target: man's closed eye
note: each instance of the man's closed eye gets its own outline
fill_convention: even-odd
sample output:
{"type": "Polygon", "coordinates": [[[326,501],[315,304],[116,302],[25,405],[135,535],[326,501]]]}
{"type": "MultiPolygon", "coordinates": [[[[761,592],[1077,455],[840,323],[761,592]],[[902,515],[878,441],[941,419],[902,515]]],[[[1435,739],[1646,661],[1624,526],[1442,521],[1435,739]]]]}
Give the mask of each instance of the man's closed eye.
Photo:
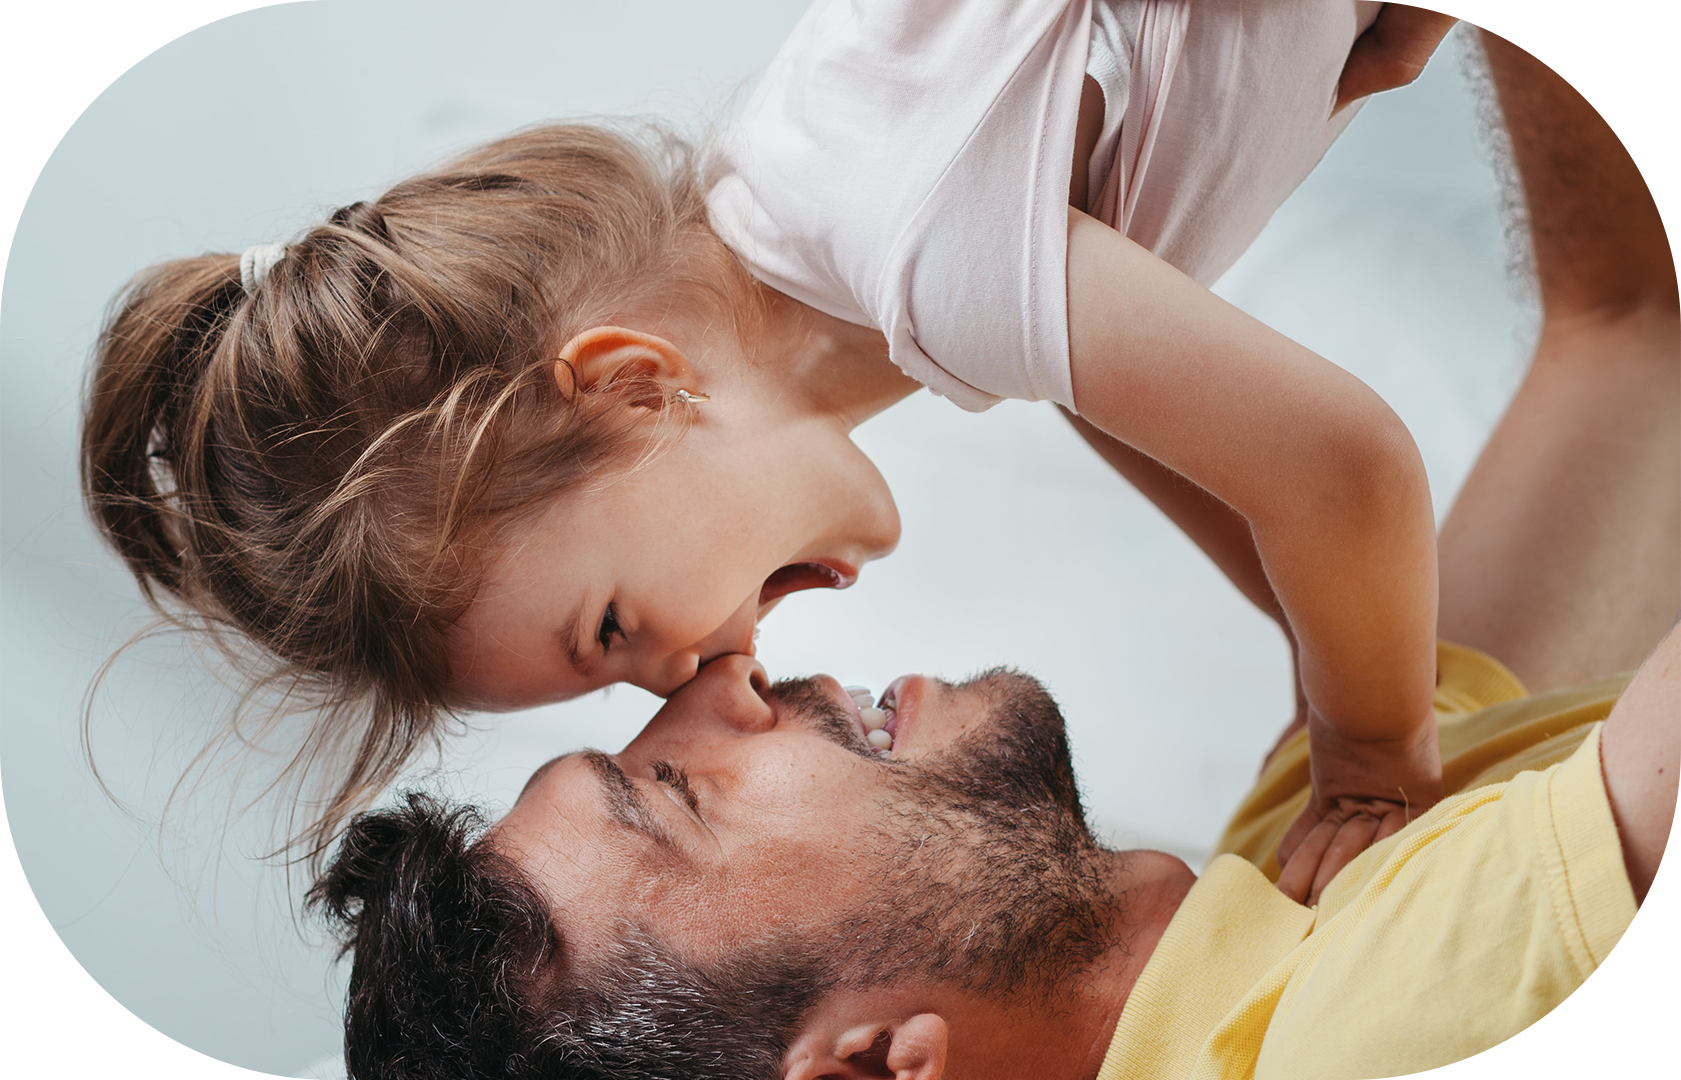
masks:
{"type": "Polygon", "coordinates": [[[699,802],[686,773],[682,768],[664,760],[652,762],[651,767],[655,780],[664,785],[679,798],[690,811],[699,817],[699,802]]]}

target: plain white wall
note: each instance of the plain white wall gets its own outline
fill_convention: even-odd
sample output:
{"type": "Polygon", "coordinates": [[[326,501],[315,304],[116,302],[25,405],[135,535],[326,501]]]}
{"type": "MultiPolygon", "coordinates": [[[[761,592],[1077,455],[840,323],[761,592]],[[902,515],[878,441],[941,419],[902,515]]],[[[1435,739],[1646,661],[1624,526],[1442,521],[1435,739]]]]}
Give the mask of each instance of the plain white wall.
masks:
{"type": "MultiPolygon", "coordinates": [[[[207,783],[161,836],[152,825],[169,785],[230,702],[199,651],[178,639],[150,643],[124,656],[94,708],[95,747],[114,787],[139,811],[125,818],[95,789],[76,744],[81,697],[100,662],[147,620],[131,580],[100,547],[77,504],[74,465],[79,382],[103,306],[131,272],[159,258],[283,238],[334,206],[366,195],[447,152],[540,118],[584,112],[714,117],[773,52],[804,3],[736,0],[724,15],[698,4],[375,4],[340,2],[267,8],[208,26],[154,54],[108,89],[67,135],[43,173],[18,227],[6,274],[0,353],[4,501],[0,672],[8,690],[0,731],[5,801],[16,845],[38,900],[73,953],[106,988],[153,1026],[200,1050],[254,1068],[290,1073],[335,1047],[338,979],[324,949],[294,928],[283,874],[257,859],[273,836],[268,813],[224,814],[251,784],[207,783]]],[[[1200,860],[1289,711],[1283,643],[1187,543],[1080,443],[1050,409],[1010,403],[977,418],[921,394],[857,432],[900,498],[905,540],[850,593],[798,595],[765,624],[760,654],[775,676],[820,670],[879,686],[909,669],[956,675],[1009,662],[1043,677],[1066,708],[1093,817],[1116,844],[1160,846],[1200,860]]],[[[1441,513],[1523,369],[1532,318],[1508,285],[1494,182],[1476,138],[1473,109],[1449,47],[1414,88],[1375,100],[1219,289],[1230,299],[1365,378],[1399,410],[1423,448],[1441,513]]],[[[654,708],[647,694],[625,689],[476,726],[429,776],[456,792],[502,804],[538,762],[581,743],[617,749],[654,708]]]]}

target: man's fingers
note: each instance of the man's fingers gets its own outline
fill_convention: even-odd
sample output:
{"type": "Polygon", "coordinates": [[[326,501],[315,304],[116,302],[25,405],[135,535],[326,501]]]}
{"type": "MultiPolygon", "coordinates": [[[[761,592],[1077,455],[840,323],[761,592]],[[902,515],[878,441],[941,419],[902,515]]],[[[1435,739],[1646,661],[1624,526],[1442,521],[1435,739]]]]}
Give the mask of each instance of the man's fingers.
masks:
{"type": "Polygon", "coordinates": [[[1322,891],[1337,873],[1371,844],[1380,824],[1376,818],[1360,814],[1348,820],[1337,829],[1317,867],[1307,901],[1309,906],[1317,904],[1322,891]]]}
{"type": "Polygon", "coordinates": [[[1332,822],[1322,821],[1312,827],[1283,864],[1277,886],[1280,891],[1298,903],[1305,903],[1312,887],[1319,864],[1338,831],[1338,826],[1332,822]]]}

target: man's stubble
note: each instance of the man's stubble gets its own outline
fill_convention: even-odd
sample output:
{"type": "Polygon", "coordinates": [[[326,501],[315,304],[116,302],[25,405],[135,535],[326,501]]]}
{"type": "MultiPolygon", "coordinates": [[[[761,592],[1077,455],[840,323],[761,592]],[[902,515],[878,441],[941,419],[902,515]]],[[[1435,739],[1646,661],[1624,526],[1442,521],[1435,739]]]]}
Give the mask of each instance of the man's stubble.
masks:
{"type": "MultiPolygon", "coordinates": [[[[914,978],[953,985],[985,997],[1014,1002],[1046,1003],[1122,939],[1123,898],[1112,885],[1119,855],[1101,848],[1088,828],[1075,777],[1063,719],[1053,699],[1036,680],[1013,671],[995,668],[957,688],[985,696],[988,721],[938,753],[920,761],[883,761],[889,783],[878,820],[870,824],[871,898],[839,916],[828,943],[811,943],[832,962],[840,984],[863,990],[914,978]]],[[[850,722],[837,707],[826,708],[803,680],[778,685],[776,694],[822,733],[852,748],[850,722]]]]}

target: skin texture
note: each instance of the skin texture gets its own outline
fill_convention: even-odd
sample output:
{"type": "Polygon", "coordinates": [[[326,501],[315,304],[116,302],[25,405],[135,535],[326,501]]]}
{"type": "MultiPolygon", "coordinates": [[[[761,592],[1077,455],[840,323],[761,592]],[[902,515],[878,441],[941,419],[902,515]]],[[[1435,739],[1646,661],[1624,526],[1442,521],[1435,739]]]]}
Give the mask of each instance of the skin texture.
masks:
{"type": "Polygon", "coordinates": [[[1642,667],[1608,719],[1602,735],[1601,756],[1608,797],[1621,842],[1625,866],[1637,901],[1643,901],[1656,875],[1673,823],[1677,800],[1678,776],[1681,772],[1681,631],[1673,630],[1642,667]]]}
{"type": "Polygon", "coordinates": [[[1671,626],[1681,608],[1681,334],[1674,265],[1660,217],[1632,159],[1590,105],[1551,70],[1502,39],[1485,33],[1482,38],[1511,143],[1527,213],[1543,320],[1532,368],[1484,450],[1442,528],[1442,636],[1499,656],[1534,692],[1636,667],[1671,626]]]}
{"type": "Polygon", "coordinates": [[[1314,828],[1347,837],[1303,852],[1313,872],[1298,868],[1284,884],[1314,881],[1323,855],[1356,855],[1376,835],[1363,824],[1378,809],[1416,815],[1440,798],[1440,768],[1431,709],[1437,591],[1433,518],[1422,460],[1397,416],[1359,380],[1238,311],[1113,230],[1071,210],[1069,242],[1069,318],[1075,401],[1084,422],[1198,487],[1247,522],[1257,558],[1296,643],[1301,684],[1310,711],[1314,797],[1280,852],[1284,865],[1314,828]]]}
{"type": "Polygon", "coordinates": [[[1340,79],[1333,112],[1356,100],[1369,95],[1409,84],[1417,78],[1436,49],[1458,20],[1453,17],[1406,5],[1386,3],[1373,23],[1354,43],[1340,79]]]}

